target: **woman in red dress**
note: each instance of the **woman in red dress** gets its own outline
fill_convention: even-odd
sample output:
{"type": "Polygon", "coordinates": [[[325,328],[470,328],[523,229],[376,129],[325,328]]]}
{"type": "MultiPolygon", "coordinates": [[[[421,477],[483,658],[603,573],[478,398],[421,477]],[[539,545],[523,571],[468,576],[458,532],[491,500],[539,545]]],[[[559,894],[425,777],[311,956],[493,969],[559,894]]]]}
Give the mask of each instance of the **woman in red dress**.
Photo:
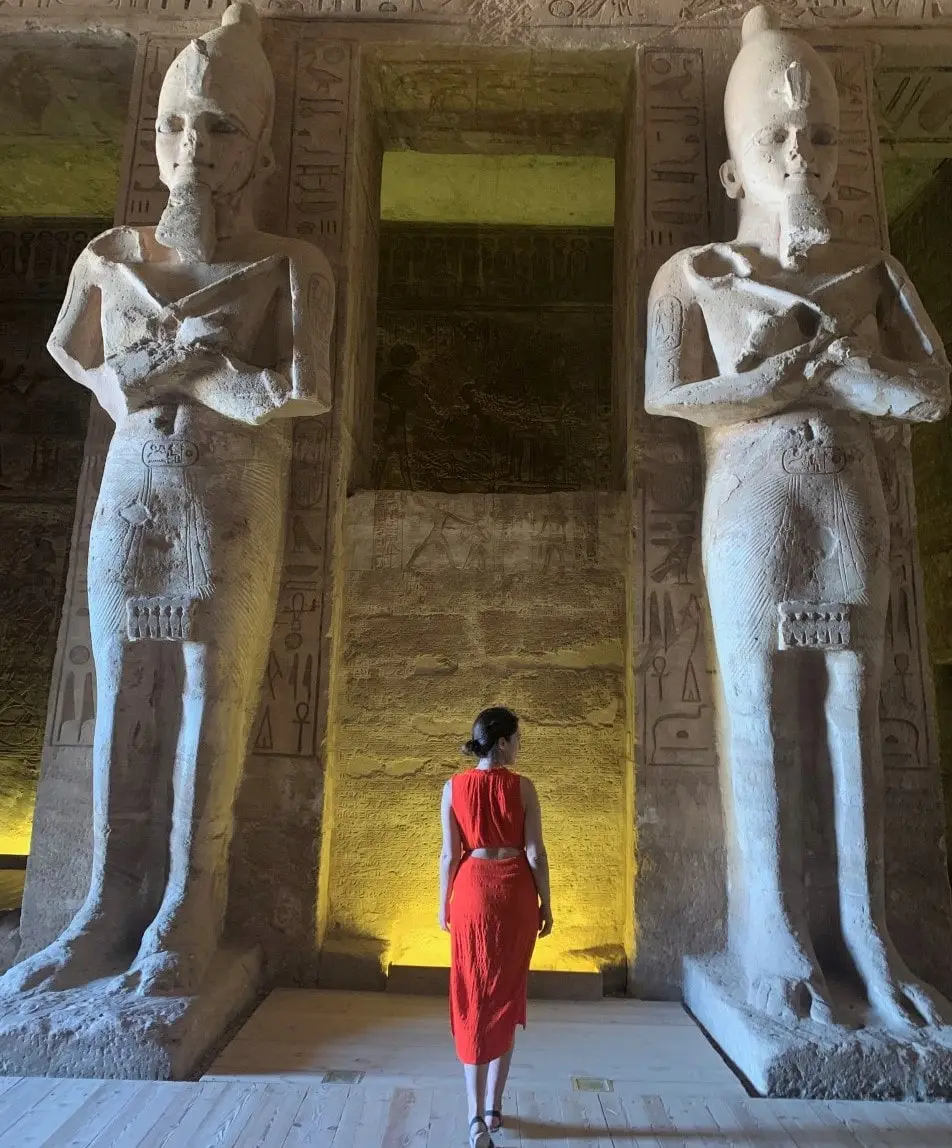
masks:
{"type": "Polygon", "coordinates": [[[552,933],[548,865],[543,841],[539,800],[533,783],[510,770],[518,754],[520,734],[517,716],[505,707],[494,707],[479,713],[464,752],[479,759],[477,765],[446,782],[442,799],[443,846],[441,855],[440,927],[451,934],[450,1016],[457,1053],[463,1063],[468,1097],[471,1148],[493,1148],[490,1133],[502,1127],[502,1096],[511,1062],[517,1025],[525,1026],[528,969],[536,938],[552,933]]]}

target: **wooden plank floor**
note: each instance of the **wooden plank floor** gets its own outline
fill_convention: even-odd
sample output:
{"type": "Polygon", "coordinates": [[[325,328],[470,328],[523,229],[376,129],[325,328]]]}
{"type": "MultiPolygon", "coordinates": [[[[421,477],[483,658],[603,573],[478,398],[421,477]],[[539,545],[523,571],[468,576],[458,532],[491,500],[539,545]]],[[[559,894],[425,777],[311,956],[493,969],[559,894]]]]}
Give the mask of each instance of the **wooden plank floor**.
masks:
{"type": "MultiPolygon", "coordinates": [[[[445,1003],[424,998],[291,991],[272,994],[219,1058],[209,1075],[197,1084],[0,1078],[0,1148],[466,1148],[467,1136],[461,1076],[446,1030],[445,1003]],[[358,1083],[328,1083],[323,1074],[363,1073],[358,1083]]],[[[750,1100],[680,1007],[629,1001],[586,1003],[536,1002],[530,1006],[530,1028],[521,1036],[505,1107],[507,1125],[495,1142],[505,1148],[952,1148],[952,1106],[750,1100]],[[607,1077],[612,1091],[584,1091],[573,1086],[573,1077],[607,1077]]]]}
{"type": "MultiPolygon", "coordinates": [[[[457,1082],[460,1072],[449,1031],[446,1000],[389,994],[284,990],[271,993],[213,1065],[205,1079],[236,1081],[252,1079],[317,1084],[329,1073],[361,1073],[378,1084],[427,1089],[457,1082]]],[[[744,1088],[679,1004],[610,999],[596,1002],[530,1001],[528,1029],[519,1030],[511,1074],[513,1087],[572,1092],[574,1077],[605,1078],[638,1091],[744,1097],[744,1088]]]]}
{"type": "MultiPolygon", "coordinates": [[[[203,1081],[198,1083],[110,1082],[6,1078],[0,1084],[0,1148],[464,1148],[467,1143],[461,1089],[416,1089],[369,1083],[356,1086],[250,1082],[203,1081]]],[[[538,1088],[512,1090],[506,1100],[507,1128],[495,1139],[500,1148],[948,1148],[952,1143],[952,1110],[949,1106],[754,1100],[747,1098],[649,1094],[620,1089],[611,1093],[562,1092],[538,1088]]]]}

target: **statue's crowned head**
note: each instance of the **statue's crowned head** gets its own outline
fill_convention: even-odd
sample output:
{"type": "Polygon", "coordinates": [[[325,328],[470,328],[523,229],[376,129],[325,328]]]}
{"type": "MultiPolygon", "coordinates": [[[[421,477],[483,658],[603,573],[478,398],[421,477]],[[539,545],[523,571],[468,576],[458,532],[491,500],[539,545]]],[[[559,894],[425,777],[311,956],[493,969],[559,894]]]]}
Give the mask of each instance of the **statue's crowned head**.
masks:
{"type": "Polygon", "coordinates": [[[240,0],[226,8],[219,27],[188,44],[172,61],[161,87],[156,125],[156,154],[162,180],[171,190],[183,184],[202,184],[215,196],[234,195],[274,167],[270,143],[275,99],[273,74],[261,44],[261,21],[252,3],[240,0]]]}
{"type": "Polygon", "coordinates": [[[779,206],[791,197],[807,196],[822,202],[828,198],[834,185],[838,159],[839,100],[832,73],[815,49],[801,38],[778,29],[773,14],[765,7],[752,8],[743,22],[742,47],[730,71],[725,93],[725,121],[731,158],[721,169],[722,182],[732,198],[748,197],[766,206],[779,206]]]}

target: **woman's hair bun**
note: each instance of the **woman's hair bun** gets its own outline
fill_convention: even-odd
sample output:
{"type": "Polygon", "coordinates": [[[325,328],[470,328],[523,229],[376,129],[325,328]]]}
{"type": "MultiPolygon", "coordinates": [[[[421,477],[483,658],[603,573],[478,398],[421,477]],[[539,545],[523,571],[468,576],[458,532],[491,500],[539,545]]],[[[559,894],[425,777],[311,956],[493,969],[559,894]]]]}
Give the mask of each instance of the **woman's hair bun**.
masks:
{"type": "Polygon", "coordinates": [[[496,706],[481,711],[473,725],[472,736],[462,747],[463,754],[484,758],[494,754],[498,742],[503,738],[511,738],[518,729],[519,720],[516,714],[507,708],[496,706]]]}

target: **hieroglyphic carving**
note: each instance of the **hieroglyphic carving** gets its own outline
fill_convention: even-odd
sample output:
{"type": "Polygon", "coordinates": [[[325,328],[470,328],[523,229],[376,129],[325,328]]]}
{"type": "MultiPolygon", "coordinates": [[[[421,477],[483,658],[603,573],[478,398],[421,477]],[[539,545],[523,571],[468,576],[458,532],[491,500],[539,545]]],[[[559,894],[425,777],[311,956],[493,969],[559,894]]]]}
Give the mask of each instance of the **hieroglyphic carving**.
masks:
{"type": "Polygon", "coordinates": [[[609,404],[611,369],[611,312],[607,305],[521,307],[516,309],[453,306],[443,310],[397,308],[386,301],[378,312],[377,402],[371,484],[379,488],[498,492],[526,490],[604,489],[608,484],[609,404]]]}
{"type": "MultiPolygon", "coordinates": [[[[325,541],[330,494],[329,482],[331,423],[330,415],[301,421],[295,425],[284,560],[275,623],[260,706],[253,729],[252,752],[258,756],[312,757],[316,751],[325,592],[325,541]]],[[[341,261],[342,253],[352,45],[311,36],[297,42],[292,69],[290,153],[288,158],[287,233],[317,244],[335,265],[341,261]]]]}
{"type": "Polygon", "coordinates": [[[58,673],[52,697],[48,741],[52,746],[91,746],[95,722],[95,672],[91,654],[92,646],[87,599],[87,575],[90,531],[112,428],[110,420],[98,405],[92,405],[80,480],[77,492],[77,516],[74,524],[64,609],[64,619],[59,642],[58,673]]]}
{"type": "Polygon", "coordinates": [[[170,64],[182,45],[182,38],[149,37],[144,46],[138,91],[134,93],[131,105],[135,110],[135,134],[122,214],[123,222],[132,225],[147,225],[157,222],[167,201],[168,193],[159,178],[159,171],[155,156],[155,125],[159,94],[163,78],[170,64]]]}
{"type": "Polygon", "coordinates": [[[61,603],[65,586],[73,503],[81,471],[90,397],[64,385],[61,373],[43,346],[57,314],[70,269],[79,251],[97,230],[98,220],[20,219],[6,220],[0,234],[0,296],[4,312],[0,325],[0,533],[5,545],[0,560],[0,754],[9,775],[12,771],[33,777],[41,756],[61,603]]]}
{"type": "MultiPolygon", "coordinates": [[[[908,434],[894,433],[877,437],[877,453],[890,515],[890,552],[891,578],[890,607],[887,622],[880,715],[884,763],[888,770],[928,768],[935,753],[926,694],[925,648],[923,637],[918,553],[914,534],[915,500],[908,434]]],[[[875,174],[876,94],[870,81],[870,70],[861,50],[827,49],[840,97],[842,133],[836,207],[830,214],[836,234],[880,247],[888,247],[885,209],[879,198],[875,174]]],[[[910,92],[909,104],[921,104],[910,92]]]]}
{"type": "Polygon", "coordinates": [[[408,573],[451,571],[501,575],[528,574],[553,576],[596,568],[621,572],[623,564],[622,529],[622,495],[610,493],[568,492],[531,495],[508,494],[495,496],[380,491],[360,493],[348,501],[347,541],[347,569],[351,571],[402,571],[408,573]]]}
{"type": "Polygon", "coordinates": [[[84,218],[44,219],[22,218],[5,220],[0,228],[0,296],[19,299],[52,297],[58,300],[65,289],[70,271],[77,257],[92,237],[108,226],[108,221],[84,218]]]}
{"type": "Polygon", "coordinates": [[[292,135],[287,233],[317,243],[333,262],[340,256],[343,232],[344,193],[352,47],[345,41],[326,41],[313,37],[298,44],[294,83],[294,129],[292,135]]]}
{"type": "Polygon", "coordinates": [[[707,162],[703,55],[699,49],[647,49],[642,60],[644,127],[650,162],[645,190],[645,224],[647,245],[660,261],[664,252],[704,241],[709,234],[710,224],[707,184],[707,162]]]}
{"type": "Polygon", "coordinates": [[[330,439],[330,416],[305,420],[295,429],[289,489],[289,504],[284,563],[273,633],[259,711],[253,727],[252,752],[259,755],[313,756],[316,751],[318,699],[324,595],[325,547],[328,490],[327,473],[330,439]]]}
{"type": "Polygon", "coordinates": [[[928,715],[925,663],[927,649],[923,641],[924,603],[921,596],[920,561],[913,526],[915,521],[914,492],[908,433],[895,432],[877,440],[877,452],[890,519],[890,552],[891,586],[886,626],[880,710],[880,719],[884,763],[887,769],[926,769],[931,765],[936,751],[928,715]]]}
{"type": "MultiPolygon", "coordinates": [[[[941,19],[942,11],[934,12],[931,0],[775,0],[774,6],[785,23],[805,28],[835,24],[919,24],[930,19],[941,19]]],[[[721,23],[727,18],[732,21],[742,17],[749,6],[736,0],[690,0],[680,8],[681,19],[688,22],[721,23]]]]}
{"type": "Polygon", "coordinates": [[[880,138],[891,144],[920,144],[949,145],[952,141],[952,66],[927,66],[917,68],[884,66],[876,70],[875,83],[878,100],[880,138]]]}
{"type": "MultiPolygon", "coordinates": [[[[0,234],[0,293],[5,314],[0,324],[0,513],[4,517],[0,532],[11,543],[3,575],[2,655],[0,662],[0,754],[36,768],[47,722],[47,707],[59,610],[67,583],[66,562],[71,526],[70,510],[83,469],[83,446],[90,404],[88,393],[64,385],[62,374],[45,350],[45,341],[57,313],[73,262],[88,240],[101,229],[101,221],[86,219],[25,219],[7,220],[0,234]]],[[[77,732],[92,715],[94,693],[88,639],[71,642],[66,659],[78,689],[72,712],[77,732]]]]}
{"type": "Polygon", "coordinates": [[[382,228],[379,289],[380,298],[402,307],[414,304],[500,305],[534,303],[612,304],[613,235],[610,229],[451,227],[388,224],[382,228]]]}
{"type": "MultiPolygon", "coordinates": [[[[652,420],[646,425],[640,402],[636,403],[636,480],[635,589],[638,599],[635,665],[639,742],[644,748],[644,765],[714,769],[716,762],[707,611],[699,548],[701,480],[698,440],[692,429],[672,420],[652,420]]],[[[643,145],[645,282],[673,251],[708,240],[710,230],[704,61],[700,49],[644,49],[639,69],[643,80],[640,135],[643,145]]],[[[654,321],[665,324],[663,338],[680,339],[678,316],[670,310],[659,312],[654,321]]]]}
{"type": "Polygon", "coordinates": [[[817,48],[830,66],[840,99],[840,155],[834,204],[829,205],[830,222],[836,234],[855,241],[881,247],[886,245],[885,214],[879,198],[874,151],[874,140],[877,132],[875,98],[865,51],[859,48],[827,47],[818,43],[817,48]]]}
{"type": "MultiPolygon", "coordinates": [[[[478,29],[485,39],[503,41],[534,29],[613,28],[624,29],[647,25],[698,24],[705,27],[737,24],[748,6],[740,0],[692,0],[680,5],[657,0],[635,6],[633,0],[512,0],[512,4],[491,0],[259,0],[259,8],[271,17],[296,19],[311,17],[337,21],[367,21],[417,25],[468,25],[478,29]]],[[[776,5],[786,23],[805,28],[841,25],[876,26],[947,24],[952,20],[950,0],[777,0],[776,5]]],[[[208,21],[220,16],[230,0],[87,0],[82,10],[114,20],[145,18],[160,21],[208,21]]],[[[0,0],[0,16],[54,20],[71,6],[67,0],[0,0]]]]}

